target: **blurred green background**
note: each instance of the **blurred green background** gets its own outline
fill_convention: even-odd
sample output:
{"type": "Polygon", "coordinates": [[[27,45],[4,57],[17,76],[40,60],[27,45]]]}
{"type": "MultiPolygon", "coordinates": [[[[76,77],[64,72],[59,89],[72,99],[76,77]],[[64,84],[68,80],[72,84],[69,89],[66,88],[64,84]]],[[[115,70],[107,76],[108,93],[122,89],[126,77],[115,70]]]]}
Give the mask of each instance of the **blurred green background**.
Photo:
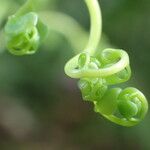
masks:
{"type": "MultiPolygon", "coordinates": [[[[144,121],[134,127],[128,128],[119,126],[108,121],[98,114],[94,113],[92,104],[82,101],[80,92],[77,86],[77,81],[69,78],[64,73],[63,68],[68,59],[74,55],[74,48],[81,47],[87,37],[87,33],[89,29],[89,18],[87,10],[83,0],[37,0],[37,7],[39,11],[47,10],[54,11],[58,11],[66,14],[77,20],[81,26],[82,31],[73,33],[73,43],[65,36],[56,31],[52,28],[47,39],[39,49],[37,53],[31,56],[26,56],[20,57],[14,56],[7,52],[4,47],[3,28],[9,15],[13,14],[26,1],[22,0],[0,0],[0,53],[0,140],[0,150],[134,150],[150,150],[150,119],[149,112],[144,121]]],[[[134,86],[141,90],[146,96],[148,100],[150,96],[149,90],[150,86],[150,44],[149,40],[150,34],[150,0],[100,0],[103,17],[103,32],[105,35],[100,45],[104,47],[111,45],[125,50],[129,53],[132,70],[132,77],[130,81],[123,86],[134,86]]],[[[63,19],[57,22],[65,28],[65,22],[63,19]]],[[[48,25],[53,24],[53,20],[60,20],[54,16],[48,25]]]]}

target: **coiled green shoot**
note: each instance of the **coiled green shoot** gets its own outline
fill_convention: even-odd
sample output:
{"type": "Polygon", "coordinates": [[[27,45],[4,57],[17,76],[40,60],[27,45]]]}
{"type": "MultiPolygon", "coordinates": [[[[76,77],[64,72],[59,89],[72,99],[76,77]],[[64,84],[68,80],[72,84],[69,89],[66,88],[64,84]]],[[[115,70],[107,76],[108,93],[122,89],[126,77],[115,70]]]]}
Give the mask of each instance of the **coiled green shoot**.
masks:
{"type": "Polygon", "coordinates": [[[120,88],[113,88],[109,86],[125,82],[129,80],[131,76],[131,72],[128,54],[123,50],[110,48],[102,50],[99,54],[99,56],[95,56],[94,53],[95,52],[100,38],[101,24],[101,14],[99,6],[97,0],[84,0],[88,7],[91,17],[91,32],[90,36],[89,41],[86,48],[80,53],[68,61],[65,66],[65,72],[69,77],[74,78],[80,79],[78,83],[78,86],[81,91],[83,99],[87,101],[93,102],[95,112],[99,113],[109,120],[119,125],[125,126],[130,127],[128,126],[133,126],[137,124],[144,118],[146,114],[148,109],[148,105],[147,101],[145,97],[139,90],[135,88],[129,87],[123,90],[120,88]]]}

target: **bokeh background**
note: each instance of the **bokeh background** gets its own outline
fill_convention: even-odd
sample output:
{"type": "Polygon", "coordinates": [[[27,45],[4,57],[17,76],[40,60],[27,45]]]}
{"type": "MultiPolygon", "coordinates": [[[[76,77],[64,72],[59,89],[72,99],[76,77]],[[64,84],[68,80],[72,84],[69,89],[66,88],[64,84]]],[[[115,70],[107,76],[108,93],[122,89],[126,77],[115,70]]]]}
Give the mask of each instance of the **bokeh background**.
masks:
{"type": "MultiPolygon", "coordinates": [[[[4,47],[3,29],[9,15],[13,14],[26,1],[22,0],[0,0],[0,88],[0,150],[134,150],[150,150],[150,121],[149,112],[144,121],[137,126],[129,128],[119,126],[108,121],[98,114],[94,113],[92,104],[82,101],[81,94],[77,86],[77,81],[69,78],[64,73],[64,66],[68,59],[74,55],[74,49],[82,47],[87,38],[89,27],[89,18],[86,7],[83,0],[37,0],[37,11],[59,11],[61,13],[69,15],[68,18],[72,17],[77,20],[78,24],[67,27],[67,19],[57,18],[58,16],[52,15],[49,24],[50,30],[49,35],[36,54],[29,56],[18,57],[10,54],[4,47]],[[58,28],[61,28],[62,33],[57,32],[57,25],[53,23],[59,24],[58,28]],[[80,29],[76,33],[76,25],[80,29]],[[72,42],[68,37],[72,38],[72,42]],[[71,28],[71,31],[66,30],[71,28]]],[[[150,94],[150,44],[149,40],[150,36],[150,0],[99,0],[101,6],[103,17],[103,33],[104,33],[100,47],[106,47],[112,45],[116,47],[124,49],[129,53],[132,70],[132,76],[131,80],[122,86],[134,86],[141,90],[146,96],[149,101],[150,94]]]]}

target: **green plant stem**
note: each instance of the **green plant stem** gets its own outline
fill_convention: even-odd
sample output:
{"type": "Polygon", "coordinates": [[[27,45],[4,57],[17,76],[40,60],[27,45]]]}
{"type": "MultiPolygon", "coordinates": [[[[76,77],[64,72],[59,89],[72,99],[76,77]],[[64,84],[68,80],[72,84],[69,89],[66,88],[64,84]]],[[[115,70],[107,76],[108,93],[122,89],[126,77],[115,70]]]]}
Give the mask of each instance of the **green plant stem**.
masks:
{"type": "Polygon", "coordinates": [[[90,55],[94,55],[95,52],[100,40],[102,27],[102,21],[101,12],[98,1],[96,0],[85,0],[85,2],[89,10],[90,17],[91,23],[90,35],[89,40],[87,46],[84,51],[89,53],[90,55]]]}
{"type": "MultiPolygon", "coordinates": [[[[66,17],[65,15],[53,13],[51,11],[50,13],[46,12],[45,15],[44,12],[39,13],[41,17],[42,18],[44,17],[42,17],[44,14],[45,21],[45,23],[49,25],[50,28],[55,30],[61,33],[70,39],[72,45],[80,45],[81,41],[82,41],[84,45],[85,41],[81,40],[80,37],[87,40],[85,34],[84,32],[83,34],[83,29],[80,28],[82,27],[79,27],[78,23],[74,21],[71,17],[66,17]],[[81,36],[79,36],[79,33],[81,33],[81,36]],[[63,24],[61,23],[62,21],[63,23],[63,24]],[[74,31],[71,30],[74,29],[74,31]],[[55,19],[54,17],[55,14],[55,19]],[[51,22],[49,21],[52,20],[51,22]]],[[[99,5],[97,0],[85,0],[85,2],[88,8],[90,16],[91,24],[90,34],[88,43],[86,47],[83,51],[87,52],[91,55],[93,55],[95,52],[100,40],[101,35],[102,25],[101,13],[99,5]]],[[[78,49],[75,50],[75,52],[79,52],[78,47],[74,47],[78,49]]]]}
{"type": "MultiPolygon", "coordinates": [[[[88,43],[86,47],[83,51],[84,52],[88,53],[90,55],[94,55],[94,54],[99,43],[100,38],[101,34],[102,27],[101,23],[102,25],[102,20],[101,13],[98,1],[96,0],[85,0],[85,2],[88,8],[90,16],[91,24],[90,35],[88,43]]],[[[65,69],[65,73],[69,76],[73,78],[80,78],[82,73],[78,76],[76,73],[76,70],[73,70],[77,67],[78,63],[78,58],[80,54],[78,54],[78,55],[69,60],[65,66],[64,71],[65,69]]]]}
{"type": "Polygon", "coordinates": [[[73,47],[76,54],[80,52],[78,51],[83,48],[88,40],[88,35],[86,31],[80,25],[77,21],[68,15],[61,12],[51,11],[40,11],[42,12],[38,12],[38,14],[42,21],[43,22],[48,26],[49,30],[52,30],[57,32],[64,36],[70,43],[73,47]]]}

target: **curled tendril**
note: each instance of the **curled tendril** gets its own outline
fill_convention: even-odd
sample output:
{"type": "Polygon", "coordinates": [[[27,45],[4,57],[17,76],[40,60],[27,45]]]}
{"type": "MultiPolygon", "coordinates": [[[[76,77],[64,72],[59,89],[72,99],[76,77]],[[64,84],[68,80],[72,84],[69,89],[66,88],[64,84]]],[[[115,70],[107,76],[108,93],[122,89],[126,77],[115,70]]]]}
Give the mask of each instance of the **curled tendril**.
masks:
{"type": "Polygon", "coordinates": [[[119,88],[116,88],[108,90],[101,100],[100,98],[98,102],[94,104],[95,106],[95,111],[100,113],[105,117],[111,121],[120,125],[125,126],[133,126],[137,124],[144,118],[146,114],[148,109],[148,105],[147,101],[145,97],[139,90],[135,88],[130,87],[123,90],[119,88]]]}
{"type": "Polygon", "coordinates": [[[92,77],[96,77],[94,78],[100,77],[104,77],[108,76],[113,75],[121,71],[127,67],[128,67],[129,63],[129,59],[128,55],[125,51],[121,50],[113,49],[106,49],[102,51],[103,52],[101,53],[110,52],[115,60],[114,62],[109,63],[109,60],[107,63],[103,63],[102,61],[102,67],[93,69],[95,68],[80,69],[79,66],[78,61],[81,56],[82,55],[84,54],[87,60],[90,56],[89,54],[85,52],[77,55],[67,62],[66,66],[65,67],[65,71],[67,75],[73,78],[77,78],[92,77]]]}
{"type": "Polygon", "coordinates": [[[97,15],[99,9],[98,5],[97,0],[93,1],[94,0],[85,0],[89,9],[91,17],[91,32],[88,45],[86,49],[81,53],[77,55],[68,61],[65,66],[65,73],[69,76],[73,78],[79,78],[78,86],[81,91],[83,99],[87,101],[93,102],[95,112],[102,114],[106,118],[111,121],[117,124],[124,126],[133,126],[139,123],[145,116],[147,112],[148,108],[148,104],[146,99],[144,95],[138,90],[134,88],[130,87],[123,90],[120,88],[109,88],[109,85],[113,85],[125,82],[129,79],[131,75],[131,71],[129,61],[129,57],[127,53],[123,50],[110,48],[102,50],[99,55],[95,56],[93,52],[96,47],[99,37],[95,36],[100,31],[101,27],[99,27],[99,22],[101,22],[101,16],[97,15]],[[95,31],[93,27],[96,27],[95,31]]]}
{"type": "Polygon", "coordinates": [[[137,124],[144,118],[146,114],[148,109],[148,105],[147,101],[145,97],[138,89],[130,87],[123,90],[120,88],[116,88],[108,89],[107,82],[105,79],[99,78],[82,78],[78,83],[78,85],[81,91],[83,99],[87,101],[93,102],[95,112],[97,112],[101,114],[106,118],[111,121],[117,124],[124,126],[133,126],[137,124]]]}
{"type": "MultiPolygon", "coordinates": [[[[134,88],[127,88],[123,90],[119,88],[116,88],[108,89],[108,85],[118,84],[119,83],[127,81],[130,77],[131,76],[131,72],[129,64],[123,68],[118,72],[110,75],[110,76],[106,74],[106,76],[99,76],[95,78],[95,76],[93,76],[81,78],[78,84],[80,91],[81,89],[82,96],[85,101],[89,101],[93,102],[95,107],[95,111],[101,113],[104,117],[117,124],[124,126],[131,126],[135,125],[141,121],[144,117],[146,114],[148,107],[147,101],[143,94],[138,90],[134,88]]],[[[86,70],[91,69],[100,70],[106,68],[112,67],[122,58],[115,52],[120,50],[113,50],[105,49],[101,54],[99,58],[99,59],[95,57],[91,56],[91,58],[88,54],[84,53],[80,54],[78,58],[78,66],[76,69],[80,70],[80,72],[84,72],[86,70]]]]}
{"type": "Polygon", "coordinates": [[[28,1],[28,5],[26,4],[23,8],[18,11],[20,13],[16,13],[16,14],[9,17],[7,22],[5,26],[5,32],[6,46],[11,53],[15,55],[19,55],[32,54],[36,52],[40,44],[45,37],[47,33],[47,28],[40,20],[36,12],[28,11],[29,3],[28,1]]]}

